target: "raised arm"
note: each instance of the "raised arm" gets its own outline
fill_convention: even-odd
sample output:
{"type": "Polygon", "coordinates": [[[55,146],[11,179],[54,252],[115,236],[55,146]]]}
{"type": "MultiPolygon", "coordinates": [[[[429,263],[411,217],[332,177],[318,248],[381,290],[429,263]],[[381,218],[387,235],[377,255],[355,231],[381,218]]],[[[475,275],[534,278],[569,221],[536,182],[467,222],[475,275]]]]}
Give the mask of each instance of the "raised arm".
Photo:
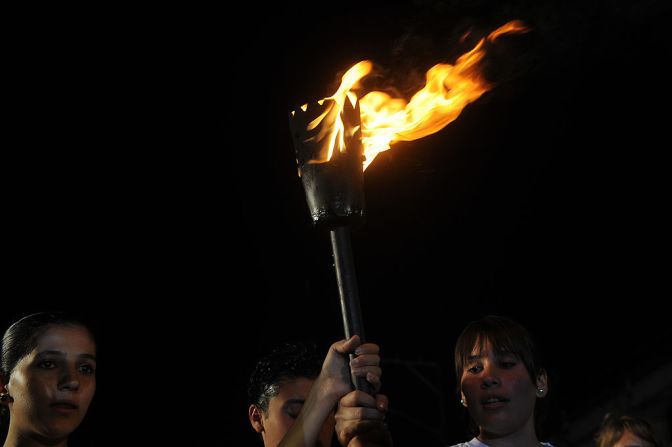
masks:
{"type": "Polygon", "coordinates": [[[360,339],[356,335],[347,340],[343,340],[332,344],[326,356],[320,374],[313,385],[298,417],[278,447],[313,447],[318,437],[321,428],[324,422],[334,409],[339,399],[352,390],[348,354],[355,352],[358,356],[352,362],[352,374],[359,377],[365,377],[373,386],[375,390],[380,389],[380,380],[381,370],[379,366],[380,359],[377,345],[369,343],[360,346],[360,339]]]}

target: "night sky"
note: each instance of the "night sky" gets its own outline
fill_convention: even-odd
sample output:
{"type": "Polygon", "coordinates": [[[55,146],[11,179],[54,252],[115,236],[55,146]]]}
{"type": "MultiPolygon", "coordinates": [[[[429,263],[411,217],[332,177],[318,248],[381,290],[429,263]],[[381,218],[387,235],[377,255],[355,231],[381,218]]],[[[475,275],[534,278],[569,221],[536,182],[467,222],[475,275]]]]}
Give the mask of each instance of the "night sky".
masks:
{"type": "Polygon", "coordinates": [[[406,95],[418,88],[425,71],[437,62],[451,62],[467,48],[459,39],[468,30],[475,39],[515,18],[532,27],[528,34],[506,37],[489,55],[486,75],[496,85],[442,131],[417,141],[400,143],[378,156],[365,173],[366,223],[353,231],[353,246],[367,337],[382,346],[384,392],[391,398],[389,422],[397,445],[443,445],[469,439],[456,395],[452,358],[455,340],[467,322],[489,313],[511,316],[533,331],[545,352],[552,382],[548,437],[560,440],[563,426],[670,358],[670,323],[661,305],[670,292],[665,266],[669,247],[665,160],[669,130],[669,73],[661,68],[670,56],[669,6],[662,1],[554,2],[416,1],[403,6],[369,2],[333,14],[297,7],[261,13],[250,3],[238,15],[223,9],[120,14],[119,20],[93,15],[88,23],[24,32],[9,56],[13,105],[10,128],[16,132],[5,151],[19,155],[16,163],[5,163],[5,292],[2,299],[2,325],[30,311],[46,308],[76,309],[94,319],[101,336],[99,393],[89,431],[99,446],[120,435],[108,415],[121,414],[158,437],[187,432],[199,439],[223,439],[224,444],[261,445],[246,418],[245,384],[257,358],[282,341],[311,340],[324,350],[343,335],[329,236],[312,227],[296,166],[287,113],[294,105],[332,95],[344,70],[362,59],[372,59],[385,74],[377,81],[406,95]],[[402,364],[411,364],[440,391],[437,395],[402,364]],[[143,421],[148,408],[162,415],[162,423],[143,421]],[[212,402],[225,413],[203,409],[212,402]]]}

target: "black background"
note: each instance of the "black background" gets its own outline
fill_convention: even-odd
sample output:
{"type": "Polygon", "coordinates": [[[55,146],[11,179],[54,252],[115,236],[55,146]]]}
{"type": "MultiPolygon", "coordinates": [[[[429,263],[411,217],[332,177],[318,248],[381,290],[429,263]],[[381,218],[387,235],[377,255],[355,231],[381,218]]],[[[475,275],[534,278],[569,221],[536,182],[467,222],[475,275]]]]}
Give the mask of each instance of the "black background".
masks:
{"type": "Polygon", "coordinates": [[[666,178],[668,74],[662,67],[671,52],[665,30],[670,14],[665,2],[534,2],[420,1],[402,5],[346,4],[334,14],[298,6],[266,11],[249,4],[237,13],[227,10],[88,11],[85,20],[20,19],[8,56],[10,108],[4,167],[5,275],[2,326],[30,311],[46,308],[77,309],[95,319],[100,336],[99,393],[83,433],[102,445],[128,437],[128,425],[138,426],[147,438],[184,436],[245,445],[260,445],[246,419],[245,386],[256,359],[280,341],[313,339],[323,349],[343,336],[328,235],[312,228],[296,166],[286,113],[293,105],[333,94],[341,73],[360,59],[371,59],[387,70],[387,80],[402,92],[413,91],[425,70],[437,62],[452,62],[465,48],[458,39],[468,29],[476,38],[512,19],[522,19],[533,31],[504,39],[492,53],[488,73],[497,86],[466,109],[455,122],[429,138],[397,145],[379,156],[365,172],[366,224],[352,233],[367,338],[381,345],[384,360],[410,362],[441,391],[436,395],[399,363],[384,364],[383,390],[391,400],[390,423],[398,445],[441,445],[467,439],[466,425],[453,391],[452,352],[457,335],[468,321],[490,313],[509,315],[531,329],[544,347],[553,381],[549,435],[561,440],[563,425],[670,358],[670,327],[665,310],[668,237],[666,178]]]}

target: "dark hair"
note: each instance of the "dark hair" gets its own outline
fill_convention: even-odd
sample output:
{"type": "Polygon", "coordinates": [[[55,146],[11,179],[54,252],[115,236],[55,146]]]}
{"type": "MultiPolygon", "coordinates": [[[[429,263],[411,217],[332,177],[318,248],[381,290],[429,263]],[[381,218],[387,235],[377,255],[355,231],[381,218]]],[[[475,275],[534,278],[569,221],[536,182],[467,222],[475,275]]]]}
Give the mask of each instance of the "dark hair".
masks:
{"type": "MultiPolygon", "coordinates": [[[[457,341],[455,349],[455,364],[458,394],[461,390],[461,377],[475,346],[477,346],[479,351],[483,350],[486,344],[490,344],[495,354],[506,354],[511,353],[518,357],[525,367],[532,382],[536,386],[537,376],[545,370],[538,363],[538,354],[532,337],[528,330],[517,322],[502,316],[488,315],[478,320],[470,322],[462,332],[457,341]]],[[[535,405],[535,423],[538,434],[540,431],[540,405],[535,405]]],[[[478,435],[478,430],[471,420],[472,430],[478,435]]]]}
{"type": "Polygon", "coordinates": [[[319,375],[322,364],[322,357],[318,355],[314,344],[300,343],[288,343],[274,349],[271,353],[259,360],[250,378],[248,393],[249,403],[257,406],[266,413],[270,399],[279,393],[281,384],[293,379],[300,378],[314,379],[319,375]]]}
{"type": "Polygon", "coordinates": [[[80,326],[85,328],[91,335],[95,342],[94,334],[89,326],[80,318],[72,314],[61,312],[41,312],[29,315],[22,318],[11,325],[4,334],[0,350],[1,354],[0,361],[0,373],[4,375],[7,381],[19,361],[27,355],[37,346],[38,338],[48,330],[50,326],[56,325],[63,326],[80,326]]]}
{"type": "Polygon", "coordinates": [[[608,413],[604,419],[601,427],[596,437],[596,443],[598,447],[610,447],[616,444],[623,435],[625,431],[629,431],[639,438],[650,443],[655,447],[660,445],[656,438],[652,427],[646,420],[632,416],[624,415],[619,416],[615,414],[608,413]]]}

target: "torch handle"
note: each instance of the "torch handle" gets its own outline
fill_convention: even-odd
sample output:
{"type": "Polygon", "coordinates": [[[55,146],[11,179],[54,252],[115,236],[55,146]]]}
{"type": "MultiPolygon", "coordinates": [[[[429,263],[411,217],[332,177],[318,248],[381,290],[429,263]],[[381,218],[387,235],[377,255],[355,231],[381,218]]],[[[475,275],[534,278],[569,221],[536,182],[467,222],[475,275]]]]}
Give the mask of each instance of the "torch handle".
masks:
{"type": "MultiPolygon", "coordinates": [[[[359,335],[361,342],[365,342],[365,336],[353,257],[352,252],[350,231],[348,227],[340,226],[331,231],[331,239],[334,262],[339,292],[345,335],[348,340],[353,335],[359,335]]],[[[374,395],[372,386],[365,378],[351,376],[356,389],[374,395]]],[[[351,353],[350,358],[355,358],[351,353]]]]}

